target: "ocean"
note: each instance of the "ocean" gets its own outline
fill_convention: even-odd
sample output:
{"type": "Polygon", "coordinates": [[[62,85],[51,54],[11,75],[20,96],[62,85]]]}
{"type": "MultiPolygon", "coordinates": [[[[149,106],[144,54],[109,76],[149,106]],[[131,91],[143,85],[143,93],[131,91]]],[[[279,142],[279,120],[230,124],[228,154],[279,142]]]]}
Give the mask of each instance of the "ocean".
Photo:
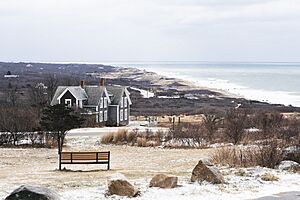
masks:
{"type": "Polygon", "coordinates": [[[132,67],[154,72],[170,77],[179,78],[193,82],[198,85],[213,88],[219,89],[238,95],[242,96],[248,99],[257,100],[272,103],[276,103],[296,106],[300,106],[300,63],[230,63],[228,62],[224,63],[220,62],[216,63],[210,62],[147,62],[141,63],[134,62],[130,63],[109,63],[114,66],[132,67]]]}

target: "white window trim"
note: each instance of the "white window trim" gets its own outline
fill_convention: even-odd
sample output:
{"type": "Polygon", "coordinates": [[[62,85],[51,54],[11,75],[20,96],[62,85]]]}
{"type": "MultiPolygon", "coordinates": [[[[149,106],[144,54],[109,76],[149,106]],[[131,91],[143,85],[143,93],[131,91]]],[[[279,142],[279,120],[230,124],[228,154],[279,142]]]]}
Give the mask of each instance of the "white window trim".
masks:
{"type": "Polygon", "coordinates": [[[104,97],[104,108],[107,108],[108,104],[107,99],[107,97],[104,97]]]}
{"type": "Polygon", "coordinates": [[[125,121],[129,118],[127,116],[128,114],[128,110],[126,108],[124,111],[124,119],[125,121]]]}
{"type": "Polygon", "coordinates": [[[107,121],[108,115],[107,110],[105,110],[104,113],[104,121],[107,121]]]}
{"type": "Polygon", "coordinates": [[[103,104],[104,102],[102,96],[100,99],[100,108],[103,108],[103,104]]]}
{"type": "Polygon", "coordinates": [[[70,99],[65,99],[65,105],[67,105],[67,107],[72,107],[72,100],[70,99]]]}
{"type": "Polygon", "coordinates": [[[124,113],[122,108],[120,111],[120,121],[123,121],[123,117],[124,113]]]}
{"type": "Polygon", "coordinates": [[[124,97],[121,97],[121,103],[120,107],[123,108],[124,106],[124,102],[123,104],[124,100],[124,97]]]}
{"type": "Polygon", "coordinates": [[[120,120],[119,109],[119,105],[117,105],[117,126],[119,126],[120,120]]]}
{"type": "MultiPolygon", "coordinates": [[[[96,115],[96,121],[98,124],[99,120],[99,115],[96,115]]],[[[99,107],[96,107],[96,111],[97,113],[99,109],[97,108],[99,107]]]]}
{"type": "Polygon", "coordinates": [[[100,116],[99,122],[103,122],[103,111],[98,112],[101,114],[99,114],[100,116]]]}
{"type": "Polygon", "coordinates": [[[127,101],[127,97],[124,97],[124,107],[126,108],[128,104],[127,101]]]}

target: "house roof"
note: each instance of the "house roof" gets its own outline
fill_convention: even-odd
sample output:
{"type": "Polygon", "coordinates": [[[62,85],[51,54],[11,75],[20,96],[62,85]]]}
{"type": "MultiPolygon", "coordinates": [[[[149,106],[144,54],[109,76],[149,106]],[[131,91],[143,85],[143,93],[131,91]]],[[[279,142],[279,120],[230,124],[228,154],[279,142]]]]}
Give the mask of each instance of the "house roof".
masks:
{"type": "Polygon", "coordinates": [[[51,102],[51,105],[54,105],[59,103],[59,99],[68,91],[78,100],[84,100],[88,98],[88,97],[85,91],[79,86],[58,86],[58,87],[51,102]]]}
{"type": "Polygon", "coordinates": [[[129,93],[126,87],[118,86],[91,86],[87,85],[83,87],[85,88],[81,88],[81,86],[59,86],[57,89],[51,102],[51,106],[59,103],[59,100],[68,90],[76,99],[81,100],[86,100],[87,98],[87,105],[98,105],[99,103],[100,98],[105,95],[105,96],[109,96],[111,98],[108,98],[109,103],[116,105],[120,104],[121,97],[125,94],[128,98],[129,104],[130,106],[132,104],[130,99],[129,97],[129,93]]]}
{"type": "Polygon", "coordinates": [[[125,94],[128,98],[129,103],[130,105],[132,104],[130,98],[129,99],[129,94],[130,94],[126,88],[127,87],[117,86],[106,86],[108,93],[111,97],[111,103],[115,105],[120,104],[121,99],[124,95],[125,92],[125,94]]]}
{"type": "Polygon", "coordinates": [[[98,105],[100,99],[103,95],[103,94],[105,91],[105,87],[101,86],[85,86],[84,88],[86,93],[88,97],[88,105],[98,105]]]}
{"type": "Polygon", "coordinates": [[[54,105],[59,103],[57,98],[64,92],[67,87],[68,86],[58,86],[56,90],[52,100],[50,104],[50,105],[54,105]]]}

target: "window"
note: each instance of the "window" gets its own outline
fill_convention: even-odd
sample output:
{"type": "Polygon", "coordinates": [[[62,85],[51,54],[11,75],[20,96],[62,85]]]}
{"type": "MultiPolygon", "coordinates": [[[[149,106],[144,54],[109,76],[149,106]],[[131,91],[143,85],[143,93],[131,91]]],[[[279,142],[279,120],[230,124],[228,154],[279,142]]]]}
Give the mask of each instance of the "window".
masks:
{"type": "Polygon", "coordinates": [[[103,108],[103,98],[101,96],[100,101],[100,108],[103,108]]]}
{"type": "Polygon", "coordinates": [[[120,106],[122,109],[124,104],[123,103],[124,99],[125,98],[121,97],[121,104],[120,106]]]}
{"type": "Polygon", "coordinates": [[[124,120],[127,120],[128,118],[128,112],[126,108],[124,111],[124,120]]]}
{"type": "Polygon", "coordinates": [[[124,106],[126,109],[127,105],[127,97],[124,97],[124,106]]]}
{"type": "Polygon", "coordinates": [[[99,122],[103,122],[103,111],[98,112],[100,113],[99,116],[100,114],[100,118],[99,122]]]}
{"type": "Polygon", "coordinates": [[[107,114],[107,110],[105,110],[104,113],[104,121],[107,121],[108,115],[107,114]]]}
{"type": "Polygon", "coordinates": [[[65,99],[65,105],[68,107],[72,107],[72,100],[70,99],[65,99]]]}
{"type": "Polygon", "coordinates": [[[107,99],[108,98],[104,97],[104,108],[107,108],[107,99]]]}
{"type": "Polygon", "coordinates": [[[123,109],[121,109],[120,112],[120,121],[123,121],[123,109]]]}

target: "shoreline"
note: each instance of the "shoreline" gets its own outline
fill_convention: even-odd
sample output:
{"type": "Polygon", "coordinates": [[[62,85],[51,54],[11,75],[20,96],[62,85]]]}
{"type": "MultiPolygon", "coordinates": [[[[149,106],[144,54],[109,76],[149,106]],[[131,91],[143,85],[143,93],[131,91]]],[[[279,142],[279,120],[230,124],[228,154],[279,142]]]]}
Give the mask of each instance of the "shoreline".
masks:
{"type": "Polygon", "coordinates": [[[169,85],[176,84],[176,88],[179,91],[203,90],[208,90],[212,92],[218,93],[220,97],[242,98],[246,98],[244,96],[232,93],[223,89],[213,88],[201,85],[195,82],[196,81],[187,80],[183,78],[176,77],[172,77],[165,75],[164,74],[135,67],[131,67],[117,66],[111,65],[109,66],[115,67],[120,74],[121,75],[115,74],[113,75],[115,76],[109,76],[108,74],[104,75],[106,79],[107,78],[113,78],[111,79],[121,78],[127,78],[140,81],[149,81],[154,85],[159,85],[165,88],[166,89],[170,88],[169,85]]]}
{"type": "Polygon", "coordinates": [[[226,80],[216,79],[214,77],[212,81],[202,80],[198,80],[192,77],[187,77],[178,73],[172,74],[172,73],[156,70],[154,67],[153,71],[150,67],[141,67],[127,65],[131,67],[128,67],[121,64],[119,65],[110,64],[110,66],[120,68],[133,69],[138,70],[145,73],[154,73],[158,76],[167,78],[172,79],[177,82],[185,84],[191,87],[191,89],[203,89],[218,93],[225,97],[238,98],[236,99],[242,98],[246,100],[253,101],[258,101],[264,103],[273,104],[277,104],[287,106],[300,107],[300,96],[295,94],[295,92],[281,91],[280,90],[276,91],[261,89],[254,89],[247,87],[235,84],[236,83],[230,83],[226,80]],[[225,82],[223,86],[221,82],[225,82]]]}

